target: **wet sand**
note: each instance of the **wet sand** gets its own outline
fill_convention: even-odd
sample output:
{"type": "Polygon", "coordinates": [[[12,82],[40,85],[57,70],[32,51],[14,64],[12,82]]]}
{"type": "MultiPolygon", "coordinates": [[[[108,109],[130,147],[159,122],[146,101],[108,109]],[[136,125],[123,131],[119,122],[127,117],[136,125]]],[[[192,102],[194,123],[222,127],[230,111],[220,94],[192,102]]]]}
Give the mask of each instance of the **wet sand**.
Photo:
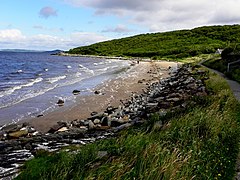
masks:
{"type": "MultiPolygon", "coordinates": [[[[39,131],[46,132],[54,125],[59,121],[71,121],[77,119],[85,119],[89,117],[92,112],[100,112],[105,110],[109,106],[113,106],[115,107],[121,105],[121,100],[125,100],[129,98],[132,93],[141,94],[148,84],[159,80],[159,78],[167,78],[169,71],[169,66],[176,67],[178,63],[163,61],[157,62],[141,62],[137,64],[132,67],[120,77],[107,81],[100,85],[95,88],[91,95],[83,96],[79,94],[75,101],[77,102],[72,105],[60,107],[54,111],[47,114],[41,117],[35,118],[28,120],[29,123],[39,131]],[[94,94],[95,89],[101,92],[100,94],[94,94]]],[[[68,90],[72,92],[72,89],[68,90]]]]}

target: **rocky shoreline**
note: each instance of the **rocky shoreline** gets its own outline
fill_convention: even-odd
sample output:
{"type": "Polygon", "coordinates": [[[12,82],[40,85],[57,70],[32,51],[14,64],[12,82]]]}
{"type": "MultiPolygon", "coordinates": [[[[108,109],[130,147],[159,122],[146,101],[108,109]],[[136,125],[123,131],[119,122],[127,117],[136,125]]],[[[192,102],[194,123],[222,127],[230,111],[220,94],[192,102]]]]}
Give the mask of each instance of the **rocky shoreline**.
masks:
{"type": "MultiPolygon", "coordinates": [[[[148,87],[142,94],[138,95],[132,93],[130,99],[122,100],[120,105],[118,107],[108,106],[104,112],[92,112],[89,118],[82,120],[78,119],[68,122],[60,121],[49,130],[48,133],[44,134],[37,131],[27,123],[10,125],[5,127],[0,130],[0,178],[2,178],[16,175],[18,173],[19,169],[25,161],[34,157],[39,149],[42,149],[50,151],[56,151],[64,147],[74,144],[84,144],[93,142],[99,139],[115,136],[113,135],[119,131],[128,127],[144,123],[152,113],[157,113],[161,116],[164,116],[167,112],[177,110],[184,110],[188,105],[188,100],[194,96],[203,96],[207,94],[204,82],[206,79],[206,73],[203,71],[195,69],[187,65],[183,65],[183,66],[173,71],[170,70],[170,77],[150,84],[144,80],[137,83],[148,83],[148,87]],[[196,75],[201,78],[196,78],[196,75]]],[[[163,126],[164,122],[156,122],[160,128],[163,126]]],[[[156,72],[149,71],[149,73],[154,75],[156,72]]]]}

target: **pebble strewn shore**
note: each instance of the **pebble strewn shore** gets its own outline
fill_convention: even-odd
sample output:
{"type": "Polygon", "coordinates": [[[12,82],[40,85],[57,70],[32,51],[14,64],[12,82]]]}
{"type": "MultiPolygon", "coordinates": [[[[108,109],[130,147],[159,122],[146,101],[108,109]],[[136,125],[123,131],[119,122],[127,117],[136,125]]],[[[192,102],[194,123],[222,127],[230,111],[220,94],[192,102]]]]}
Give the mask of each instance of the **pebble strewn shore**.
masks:
{"type": "MultiPolygon", "coordinates": [[[[205,72],[200,70],[194,70],[189,66],[185,65],[173,71],[169,69],[170,77],[165,79],[160,80],[149,85],[147,89],[140,95],[132,93],[131,98],[126,100],[122,100],[120,105],[118,107],[108,106],[104,112],[92,112],[90,117],[84,120],[78,119],[68,122],[60,121],[49,130],[48,133],[44,134],[37,131],[27,123],[20,124],[13,124],[2,128],[0,132],[0,177],[12,176],[12,175],[16,174],[20,166],[27,160],[33,158],[38,149],[44,149],[50,151],[56,151],[65,146],[73,144],[84,144],[93,142],[97,140],[112,136],[117,132],[131,126],[144,123],[147,120],[151,113],[157,113],[161,116],[164,116],[168,111],[172,111],[176,109],[185,109],[188,105],[188,99],[194,96],[202,96],[207,94],[204,83],[205,78],[206,80],[205,72]],[[196,74],[200,75],[201,79],[196,79],[196,74]]],[[[156,122],[160,128],[163,126],[164,122],[156,122]]],[[[153,71],[149,71],[150,74],[157,74],[153,71]]],[[[143,80],[139,83],[149,83],[143,80]]]]}

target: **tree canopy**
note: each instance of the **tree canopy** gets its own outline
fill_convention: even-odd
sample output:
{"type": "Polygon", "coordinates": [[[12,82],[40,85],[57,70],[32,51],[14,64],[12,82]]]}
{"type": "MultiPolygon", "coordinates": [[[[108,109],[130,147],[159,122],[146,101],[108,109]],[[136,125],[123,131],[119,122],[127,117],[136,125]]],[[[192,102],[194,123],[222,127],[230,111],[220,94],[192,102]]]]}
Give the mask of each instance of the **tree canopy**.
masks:
{"type": "Polygon", "coordinates": [[[79,47],[69,50],[68,53],[75,54],[89,55],[112,56],[128,56],[132,57],[169,58],[182,58],[201,54],[205,54],[214,53],[218,48],[223,49],[230,44],[235,43],[239,43],[240,31],[240,25],[225,25],[223,26],[206,26],[197,28],[190,30],[181,30],[168,32],[158,33],[152,33],[142,34],[130,37],[102,42],[94,44],[87,46],[79,47]]]}

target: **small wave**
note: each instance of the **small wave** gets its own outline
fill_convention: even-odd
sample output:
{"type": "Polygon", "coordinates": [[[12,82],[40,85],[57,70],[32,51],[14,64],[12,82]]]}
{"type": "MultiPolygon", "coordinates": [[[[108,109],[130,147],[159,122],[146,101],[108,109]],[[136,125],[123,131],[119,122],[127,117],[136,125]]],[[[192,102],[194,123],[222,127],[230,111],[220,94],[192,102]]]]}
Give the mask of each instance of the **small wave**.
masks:
{"type": "Polygon", "coordinates": [[[52,84],[53,83],[57,82],[58,81],[66,78],[67,77],[65,74],[64,76],[60,76],[46,79],[47,82],[52,84]]]}
{"type": "Polygon", "coordinates": [[[37,96],[41,95],[57,87],[57,85],[54,86],[50,88],[44,89],[40,89],[42,90],[35,92],[37,91],[35,91],[31,93],[26,94],[20,97],[20,96],[16,99],[15,100],[15,101],[1,105],[0,104],[0,109],[3,108],[11,106],[19,103],[25,100],[36,97],[37,96]]]}
{"type": "Polygon", "coordinates": [[[94,71],[82,65],[80,67],[80,63],[79,66],[83,72],[84,72],[94,75],[94,71]]]}
{"type": "Polygon", "coordinates": [[[46,68],[43,70],[47,72],[49,70],[46,68]]]}
{"type": "Polygon", "coordinates": [[[15,75],[23,73],[23,70],[20,69],[16,71],[9,74],[15,75]]]}
{"type": "Polygon", "coordinates": [[[106,67],[106,68],[96,70],[96,71],[101,72],[106,72],[109,68],[110,70],[110,67],[106,67]]]}
{"type": "Polygon", "coordinates": [[[82,74],[83,73],[77,72],[76,75],[76,77],[80,77],[82,74]]]}
{"type": "Polygon", "coordinates": [[[65,66],[69,69],[73,68],[69,65],[67,65],[65,66]]]}
{"type": "Polygon", "coordinates": [[[14,92],[17,90],[22,89],[24,87],[28,87],[32,86],[36,83],[40,82],[44,79],[40,77],[41,78],[34,79],[30,81],[32,82],[29,82],[29,83],[16,86],[12,87],[12,88],[7,90],[0,93],[0,97],[1,97],[12,94],[14,92]]]}
{"type": "Polygon", "coordinates": [[[79,68],[83,68],[84,66],[80,64],[79,65],[78,64],[79,68]]]}

